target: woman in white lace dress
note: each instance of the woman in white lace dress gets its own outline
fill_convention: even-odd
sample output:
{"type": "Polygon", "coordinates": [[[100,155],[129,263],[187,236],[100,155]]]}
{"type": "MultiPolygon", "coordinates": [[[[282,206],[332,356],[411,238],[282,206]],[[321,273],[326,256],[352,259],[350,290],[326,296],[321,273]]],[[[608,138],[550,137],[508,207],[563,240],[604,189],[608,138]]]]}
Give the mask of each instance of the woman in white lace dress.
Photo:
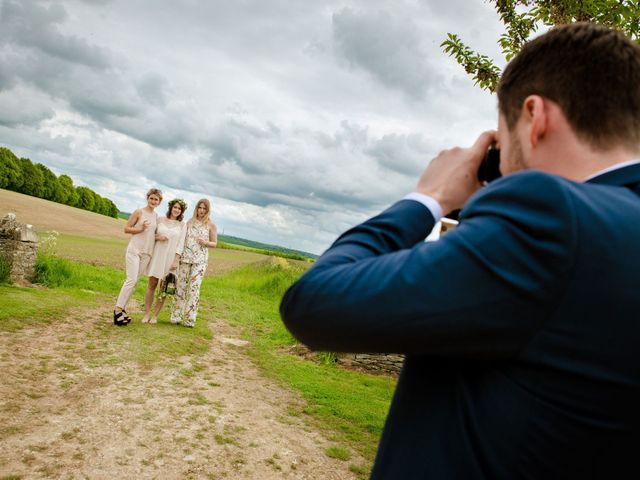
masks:
{"type": "Polygon", "coordinates": [[[190,328],[195,325],[200,295],[200,287],[208,262],[208,249],[216,247],[217,243],[217,227],[210,219],[210,202],[206,199],[202,199],[197,202],[193,217],[188,221],[184,247],[180,259],[175,297],[171,310],[171,323],[177,324],[181,323],[190,328]]]}
{"type": "Polygon", "coordinates": [[[155,291],[159,281],[171,271],[175,273],[184,244],[186,225],[182,220],[187,206],[183,199],[174,199],[169,202],[166,218],[159,218],[155,237],[155,244],[148,272],[149,279],[147,291],[145,297],[145,314],[141,323],[157,323],[157,317],[164,304],[165,297],[158,297],[150,319],[149,316],[152,311],[152,305],[155,291]]]}

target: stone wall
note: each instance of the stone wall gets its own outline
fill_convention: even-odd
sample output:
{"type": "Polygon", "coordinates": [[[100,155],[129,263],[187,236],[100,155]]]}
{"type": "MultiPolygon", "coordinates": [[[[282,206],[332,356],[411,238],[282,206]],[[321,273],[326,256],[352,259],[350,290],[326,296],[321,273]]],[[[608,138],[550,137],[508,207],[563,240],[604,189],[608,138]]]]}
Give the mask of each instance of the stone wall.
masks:
{"type": "Polygon", "coordinates": [[[35,268],[37,256],[38,242],[38,237],[32,225],[19,224],[14,213],[8,213],[0,222],[0,255],[10,264],[11,268],[10,278],[13,282],[21,284],[30,283],[33,279],[35,275],[35,268]]]}
{"type": "Polygon", "coordinates": [[[370,372],[396,376],[400,373],[404,360],[404,356],[397,354],[339,354],[337,363],[350,368],[358,368],[370,372]]]}
{"type": "MultiPolygon", "coordinates": [[[[336,364],[345,368],[353,369],[373,373],[394,376],[398,376],[402,367],[404,360],[404,356],[399,354],[359,354],[337,353],[334,357],[336,364]]],[[[323,362],[327,360],[322,353],[311,351],[304,345],[298,343],[285,349],[287,353],[316,362],[323,362]]]]}

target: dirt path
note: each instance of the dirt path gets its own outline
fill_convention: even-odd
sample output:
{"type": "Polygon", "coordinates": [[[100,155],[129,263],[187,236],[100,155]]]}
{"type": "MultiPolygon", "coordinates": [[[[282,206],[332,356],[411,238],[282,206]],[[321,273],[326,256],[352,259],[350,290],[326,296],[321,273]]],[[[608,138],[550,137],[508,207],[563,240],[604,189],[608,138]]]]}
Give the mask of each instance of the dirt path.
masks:
{"type": "Polygon", "coordinates": [[[349,464],[366,464],[357,455],[348,462],[328,458],[324,452],[332,443],[306,424],[300,412],[304,404],[300,398],[260,375],[243,351],[247,348],[225,321],[217,319],[213,325],[214,337],[210,350],[202,356],[181,358],[173,364],[147,367],[117,361],[120,346],[106,342],[111,328],[107,312],[76,312],[69,321],[29,327],[15,333],[0,332],[0,478],[129,479],[352,479],[357,477],[349,471],[349,464]],[[73,329],[82,324],[83,330],[73,329]]]}

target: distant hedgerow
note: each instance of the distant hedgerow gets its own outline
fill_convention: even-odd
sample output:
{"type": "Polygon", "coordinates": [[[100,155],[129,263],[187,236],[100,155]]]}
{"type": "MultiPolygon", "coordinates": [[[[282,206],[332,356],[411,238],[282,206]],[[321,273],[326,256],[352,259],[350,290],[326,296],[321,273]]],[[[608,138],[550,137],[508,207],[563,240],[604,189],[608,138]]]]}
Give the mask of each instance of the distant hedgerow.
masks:
{"type": "Polygon", "coordinates": [[[39,163],[34,164],[29,158],[19,158],[8,148],[0,147],[0,188],[9,190],[79,208],[115,218],[118,218],[119,210],[113,201],[98,194],[89,188],[82,186],[74,186],[71,178],[67,175],[56,176],[48,167],[39,163]]]}

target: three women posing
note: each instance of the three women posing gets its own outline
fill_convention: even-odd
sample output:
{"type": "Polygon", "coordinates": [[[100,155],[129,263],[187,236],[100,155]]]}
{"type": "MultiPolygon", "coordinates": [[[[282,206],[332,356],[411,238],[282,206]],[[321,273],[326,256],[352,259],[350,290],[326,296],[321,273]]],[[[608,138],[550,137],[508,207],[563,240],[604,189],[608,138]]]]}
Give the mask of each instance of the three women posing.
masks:
{"type": "Polygon", "coordinates": [[[183,200],[175,199],[169,202],[166,218],[158,218],[154,210],[162,200],[162,191],[152,188],[147,194],[147,206],[132,213],[125,227],[125,232],[133,234],[126,251],[126,277],[114,310],[114,324],[120,326],[127,325],[131,320],[125,309],[139,278],[144,274],[148,274],[149,281],[145,299],[145,313],[141,323],[157,323],[158,314],[164,304],[164,296],[157,298],[155,307],[152,312],[154,294],[158,284],[169,272],[177,273],[176,293],[171,311],[171,323],[194,327],[199,301],[200,286],[208,263],[208,249],[217,246],[217,230],[215,225],[210,219],[210,203],[206,198],[198,201],[193,216],[186,225],[182,220],[187,207],[183,200]]]}

